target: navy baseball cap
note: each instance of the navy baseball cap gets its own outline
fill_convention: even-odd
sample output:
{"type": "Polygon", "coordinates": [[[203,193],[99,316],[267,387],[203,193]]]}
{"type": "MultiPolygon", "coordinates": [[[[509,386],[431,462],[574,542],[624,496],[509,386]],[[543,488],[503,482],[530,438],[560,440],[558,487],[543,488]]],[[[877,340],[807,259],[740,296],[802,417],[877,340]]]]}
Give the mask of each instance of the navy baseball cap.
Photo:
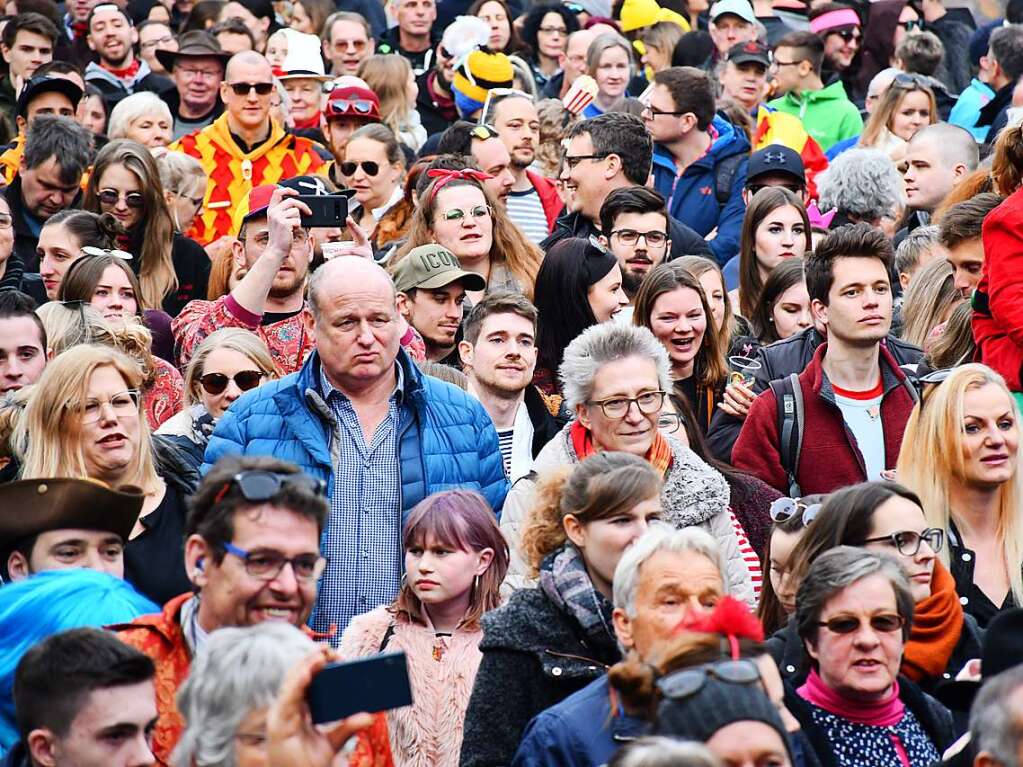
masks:
{"type": "Polygon", "coordinates": [[[751,186],[757,177],[769,175],[789,175],[800,184],[806,186],[805,168],[800,155],[794,150],[784,145],[778,144],[772,144],[752,153],[749,160],[746,185],[751,186]]]}

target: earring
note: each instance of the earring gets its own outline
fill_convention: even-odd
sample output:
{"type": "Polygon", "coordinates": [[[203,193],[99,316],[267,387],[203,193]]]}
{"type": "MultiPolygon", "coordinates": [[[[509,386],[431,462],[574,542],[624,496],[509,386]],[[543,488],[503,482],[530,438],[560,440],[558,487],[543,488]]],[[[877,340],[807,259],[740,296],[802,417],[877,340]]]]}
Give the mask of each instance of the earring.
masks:
{"type": "Polygon", "coordinates": [[[474,578],[472,589],[474,593],[478,590],[479,586],[480,577],[478,573],[474,578]]]}

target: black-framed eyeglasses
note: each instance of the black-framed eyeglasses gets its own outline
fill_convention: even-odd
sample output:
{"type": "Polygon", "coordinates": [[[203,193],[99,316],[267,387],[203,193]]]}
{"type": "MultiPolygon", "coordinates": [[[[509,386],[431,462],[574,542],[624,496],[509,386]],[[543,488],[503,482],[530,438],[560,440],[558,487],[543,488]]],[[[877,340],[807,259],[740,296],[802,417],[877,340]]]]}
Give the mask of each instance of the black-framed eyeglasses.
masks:
{"type": "MultiPolygon", "coordinates": [[[[890,613],[882,613],[867,617],[867,622],[872,630],[882,633],[893,633],[902,629],[906,621],[901,615],[890,613]]],[[[851,616],[840,616],[824,621],[818,621],[817,625],[827,628],[830,632],[840,635],[849,635],[859,630],[863,624],[859,617],[851,616]]]]}
{"type": "Polygon", "coordinates": [[[228,87],[232,90],[234,94],[241,97],[248,96],[253,89],[258,96],[267,96],[274,90],[274,86],[273,82],[246,83],[242,82],[236,83],[227,83],[228,87]]]}
{"type": "Polygon", "coordinates": [[[261,470],[250,470],[238,473],[225,482],[214,498],[213,503],[219,503],[233,488],[237,489],[245,500],[254,503],[264,502],[272,498],[286,485],[322,496],[326,490],[326,483],[322,480],[303,473],[288,474],[261,470]]]}
{"type": "Polygon", "coordinates": [[[246,573],[252,577],[266,581],[271,581],[278,577],[286,564],[290,564],[295,577],[298,581],[313,582],[318,580],[326,566],[328,559],[318,554],[304,554],[289,558],[274,550],[247,551],[230,543],[226,543],[222,545],[226,552],[242,559],[246,573]]]}
{"type": "Polygon", "coordinates": [[[769,509],[769,513],[772,520],[777,523],[785,522],[797,514],[802,514],[802,519],[804,526],[810,525],[822,508],[821,503],[807,504],[803,503],[802,499],[783,497],[772,502],[769,509]]]}
{"type": "Polygon", "coordinates": [[[617,236],[619,241],[624,245],[631,247],[636,246],[641,237],[649,248],[661,248],[665,246],[667,242],[668,236],[666,232],[658,231],[652,231],[642,232],[632,229],[620,229],[611,231],[611,236],[617,236]]]}
{"type": "Polygon", "coordinates": [[[612,419],[620,419],[626,416],[634,402],[642,415],[650,415],[659,413],[663,406],[664,399],[666,395],[665,391],[658,390],[656,391],[646,392],[632,398],[620,397],[611,398],[598,401],[586,401],[586,404],[591,406],[595,405],[600,407],[605,417],[612,419]]]}
{"type": "Polygon", "coordinates": [[[945,534],[943,530],[935,528],[928,528],[921,532],[907,531],[898,532],[888,535],[862,540],[862,544],[880,542],[886,543],[896,548],[903,556],[912,557],[917,555],[924,541],[935,554],[940,553],[943,547],[945,534]]]}
{"type": "Polygon", "coordinates": [[[685,421],[682,416],[676,413],[661,413],[658,418],[658,428],[662,431],[673,434],[684,428],[685,421]]]}
{"type": "Polygon", "coordinates": [[[585,160],[601,160],[610,156],[610,153],[600,153],[602,154],[579,155],[563,155],[564,162],[567,168],[572,169],[576,167],[581,162],[585,160]]]}
{"type": "Polygon", "coordinates": [[[761,680],[759,667],[752,660],[740,659],[722,661],[676,671],[657,680],[656,685],[664,697],[675,701],[687,699],[699,692],[711,676],[729,684],[744,685],[758,684],[761,680]]]}
{"type": "Polygon", "coordinates": [[[668,111],[660,110],[651,105],[646,105],[644,110],[650,113],[654,117],[660,115],[679,116],[687,114],[691,112],[691,110],[668,111]]]}
{"type": "Polygon", "coordinates": [[[141,192],[130,192],[122,195],[120,191],[112,189],[104,189],[97,192],[97,197],[101,204],[114,206],[123,198],[127,207],[138,210],[145,207],[145,198],[141,192]]]}

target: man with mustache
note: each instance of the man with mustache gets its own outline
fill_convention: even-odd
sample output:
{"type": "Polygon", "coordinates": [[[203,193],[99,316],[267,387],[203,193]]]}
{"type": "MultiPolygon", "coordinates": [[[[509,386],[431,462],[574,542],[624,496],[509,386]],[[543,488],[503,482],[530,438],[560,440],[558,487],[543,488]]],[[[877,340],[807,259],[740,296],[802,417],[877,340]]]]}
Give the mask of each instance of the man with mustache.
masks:
{"type": "Polygon", "coordinates": [[[89,15],[87,23],[88,34],[87,43],[99,60],[90,63],[85,70],[86,81],[96,87],[102,92],[108,111],[125,96],[144,91],[160,92],[172,88],[172,82],[167,78],[153,73],[147,63],[135,56],[134,46],[138,39],[137,32],[126,12],[113,3],[104,3],[94,7],[89,15]]]}
{"type": "Polygon", "coordinates": [[[657,192],[643,186],[634,186],[616,190],[607,196],[600,210],[600,217],[602,233],[600,240],[617,258],[622,274],[622,286],[632,303],[647,272],[663,261],[671,246],[668,230],[668,217],[664,198],[657,192]]]}

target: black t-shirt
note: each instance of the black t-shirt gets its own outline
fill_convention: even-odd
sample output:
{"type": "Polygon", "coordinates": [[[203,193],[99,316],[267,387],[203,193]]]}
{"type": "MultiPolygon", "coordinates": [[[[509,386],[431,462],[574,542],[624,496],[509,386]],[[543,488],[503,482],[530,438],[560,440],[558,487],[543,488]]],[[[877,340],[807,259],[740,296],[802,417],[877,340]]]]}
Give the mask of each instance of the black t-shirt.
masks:
{"type": "Polygon", "coordinates": [[[292,312],[264,313],[259,324],[266,326],[292,318],[301,312],[301,309],[292,312]]]}
{"type": "Polygon", "coordinates": [[[141,519],[144,530],[142,534],[128,542],[124,554],[125,578],[141,593],[160,605],[181,594],[191,590],[192,586],[186,575],[183,556],[186,507],[184,498],[176,488],[168,483],[165,496],[157,508],[141,519]]]}

